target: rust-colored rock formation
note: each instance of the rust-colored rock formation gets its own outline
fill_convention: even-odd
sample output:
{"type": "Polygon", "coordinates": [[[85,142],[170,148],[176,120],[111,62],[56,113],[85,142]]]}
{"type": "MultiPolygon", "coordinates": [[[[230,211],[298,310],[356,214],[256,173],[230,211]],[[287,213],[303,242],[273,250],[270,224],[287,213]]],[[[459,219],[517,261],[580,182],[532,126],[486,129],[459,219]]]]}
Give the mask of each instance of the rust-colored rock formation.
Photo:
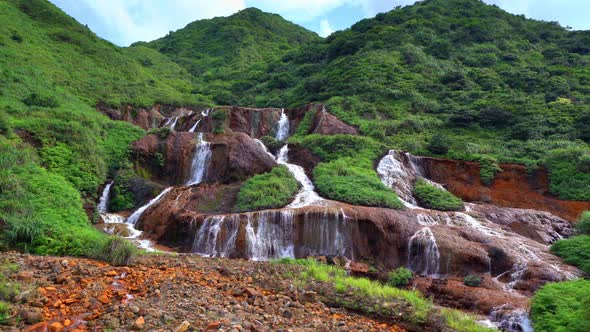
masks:
{"type": "Polygon", "coordinates": [[[164,119],[168,117],[180,117],[197,112],[200,112],[201,107],[191,106],[181,107],[157,104],[150,108],[136,107],[129,105],[122,105],[118,107],[112,107],[102,104],[97,104],[97,110],[115,120],[120,120],[129,122],[146,130],[160,127],[164,119]]]}
{"type": "Polygon", "coordinates": [[[442,184],[451,192],[467,201],[476,202],[482,202],[505,207],[512,207],[532,209],[547,211],[570,221],[575,221],[584,210],[590,210],[590,202],[572,201],[567,201],[556,198],[549,193],[549,178],[546,170],[540,169],[528,174],[525,166],[513,164],[499,164],[503,171],[496,175],[492,183],[487,187],[480,179],[480,163],[432,158],[422,158],[426,176],[432,180],[442,184]]]}
{"type": "Polygon", "coordinates": [[[335,116],[329,113],[323,108],[321,111],[316,112],[314,117],[312,126],[309,133],[324,135],[335,135],[339,134],[358,135],[359,133],[357,129],[353,127],[348,125],[339,119],[335,116]]]}
{"type": "MultiPolygon", "coordinates": [[[[191,168],[196,148],[197,140],[195,133],[181,132],[172,132],[164,138],[154,134],[148,135],[133,144],[133,159],[138,173],[159,182],[171,185],[180,185],[186,183],[191,174],[191,168]]],[[[244,180],[254,175],[270,171],[276,164],[273,158],[268,155],[257,142],[244,133],[230,133],[226,134],[205,134],[203,138],[211,144],[212,155],[206,175],[205,182],[231,183],[244,180]]]]}

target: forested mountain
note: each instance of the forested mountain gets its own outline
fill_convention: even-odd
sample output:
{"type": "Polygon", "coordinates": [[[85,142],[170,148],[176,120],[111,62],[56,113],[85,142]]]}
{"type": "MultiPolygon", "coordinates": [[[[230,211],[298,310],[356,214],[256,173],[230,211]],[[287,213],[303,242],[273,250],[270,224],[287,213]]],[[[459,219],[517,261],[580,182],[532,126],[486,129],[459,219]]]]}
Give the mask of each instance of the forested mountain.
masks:
{"type": "Polygon", "coordinates": [[[316,34],[290,22],[275,14],[266,13],[254,8],[248,8],[228,17],[221,17],[193,22],[182,29],[171,33],[164,37],[149,43],[138,43],[137,45],[147,45],[167,55],[194,75],[194,87],[197,92],[214,96],[217,104],[232,104],[244,91],[257,85],[259,81],[264,79],[269,70],[268,63],[281,59],[287,52],[295,50],[302,46],[321,40],[316,34]]]}
{"type": "MultiPolygon", "coordinates": [[[[316,38],[297,27],[288,35],[284,29],[272,28],[282,37],[268,38],[270,31],[241,21],[246,17],[256,17],[255,22],[274,22],[286,24],[275,16],[251,8],[228,18],[199,21],[148,45],[162,51],[195,75],[195,90],[208,95],[217,103],[264,107],[286,105],[293,106],[316,101],[326,101],[334,114],[361,129],[361,133],[382,142],[419,154],[432,154],[477,161],[483,155],[492,156],[500,161],[525,163],[533,168],[538,165],[555,166],[565,158],[583,169],[587,168],[590,114],[590,32],[568,30],[553,22],[540,22],[511,14],[477,0],[427,0],[358,22],[349,29],[337,32],[325,39],[316,38]],[[240,47],[226,45],[228,30],[234,35],[240,47]],[[285,40],[300,41],[301,47],[286,48],[285,40]],[[240,28],[230,29],[235,22],[239,22],[240,28]],[[259,54],[274,50],[264,58],[259,54]]],[[[553,193],[567,199],[590,199],[586,186],[590,183],[590,176],[571,168],[566,175],[556,172],[553,193]]]]}
{"type": "Polygon", "coordinates": [[[167,329],[188,330],[190,318],[198,328],[229,327],[218,321],[217,303],[249,303],[231,307],[241,325],[280,328],[297,323],[307,328],[331,330],[346,325],[352,330],[434,330],[489,331],[472,317],[443,307],[462,308],[489,318],[508,332],[529,330],[529,298],[539,291],[531,307],[536,329],[588,331],[587,300],[590,256],[590,181],[590,33],[513,15],[479,0],[426,0],[366,19],[325,38],[274,15],[251,7],[228,17],[196,21],[157,40],[120,48],[101,38],[46,0],[0,0],[0,252],[11,248],[32,254],[95,257],[115,265],[126,264],[137,252],[135,245],[151,250],[154,243],[175,251],[205,256],[257,260],[287,259],[253,265],[245,260],[228,262],[226,269],[196,256],[142,257],[142,269],[109,271],[111,265],[75,259],[48,262],[18,254],[0,254],[0,328],[9,323],[16,327],[34,324],[19,306],[44,306],[54,325],[68,322],[101,329],[167,329]],[[49,285],[46,302],[21,300],[7,290],[27,280],[49,285]],[[155,309],[160,299],[192,301],[170,315],[155,309]],[[92,293],[74,289],[70,270],[87,276],[92,293]],[[131,300],[147,305],[136,311],[119,302],[131,300]],[[207,294],[196,307],[190,292],[207,294]],[[176,281],[156,292],[152,284],[176,281]],[[16,273],[32,263],[36,272],[16,273]],[[318,313],[327,317],[321,322],[307,318],[318,313]],[[113,284],[128,274],[133,281],[113,284]],[[59,297],[81,293],[84,299],[59,297]],[[272,315],[258,316],[261,306],[272,315]],[[245,272],[266,278],[244,278],[245,272]],[[91,302],[94,314],[85,322],[91,302]],[[342,308],[364,315],[361,320],[342,308]],[[350,276],[344,267],[363,277],[350,276]],[[343,268],[317,263],[318,259],[343,268]]]}

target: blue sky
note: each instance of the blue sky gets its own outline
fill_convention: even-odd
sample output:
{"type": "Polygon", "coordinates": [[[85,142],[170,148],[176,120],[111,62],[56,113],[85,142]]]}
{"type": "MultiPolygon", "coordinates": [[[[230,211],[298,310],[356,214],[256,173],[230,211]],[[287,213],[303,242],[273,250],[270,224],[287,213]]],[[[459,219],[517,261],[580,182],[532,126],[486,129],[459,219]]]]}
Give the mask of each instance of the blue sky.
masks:
{"type": "MultiPolygon", "coordinates": [[[[412,4],[416,0],[50,0],[67,13],[88,26],[100,36],[118,45],[126,46],[135,41],[149,41],[163,36],[170,31],[176,30],[195,20],[229,15],[248,7],[256,7],[268,12],[278,13],[287,19],[325,36],[334,31],[344,29],[363,18],[372,17],[378,13],[390,10],[397,6],[412,4]]],[[[560,22],[562,26],[569,26],[578,30],[590,30],[590,0],[483,0],[516,14],[523,14],[531,18],[560,22]]]]}

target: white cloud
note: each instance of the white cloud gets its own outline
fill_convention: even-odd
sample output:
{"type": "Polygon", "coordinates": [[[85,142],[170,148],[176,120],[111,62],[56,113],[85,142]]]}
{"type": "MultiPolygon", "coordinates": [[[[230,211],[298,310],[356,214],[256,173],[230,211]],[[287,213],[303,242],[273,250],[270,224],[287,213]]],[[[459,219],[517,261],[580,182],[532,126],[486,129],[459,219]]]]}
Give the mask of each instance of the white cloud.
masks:
{"type": "Polygon", "coordinates": [[[330,35],[334,32],[334,30],[327,19],[323,19],[320,23],[320,26],[319,35],[323,37],[326,37],[330,35]]]}
{"type": "Polygon", "coordinates": [[[220,1],[198,0],[78,0],[74,2],[66,0],[51,0],[67,12],[72,11],[79,11],[78,15],[72,14],[83,23],[88,23],[84,20],[93,21],[89,25],[102,36],[120,45],[127,45],[136,41],[149,41],[163,36],[171,30],[176,30],[195,20],[230,15],[246,7],[244,0],[226,0],[220,1]],[[85,12],[84,8],[90,11],[85,12]]]}

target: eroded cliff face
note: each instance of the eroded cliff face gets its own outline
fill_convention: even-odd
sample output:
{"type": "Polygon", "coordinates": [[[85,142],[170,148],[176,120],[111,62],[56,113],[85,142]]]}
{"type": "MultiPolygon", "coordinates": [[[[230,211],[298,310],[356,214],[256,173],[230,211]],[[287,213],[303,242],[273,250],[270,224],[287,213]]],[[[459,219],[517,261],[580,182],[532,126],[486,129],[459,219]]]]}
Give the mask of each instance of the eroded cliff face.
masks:
{"type": "Polygon", "coordinates": [[[499,206],[541,210],[546,211],[571,221],[575,221],[583,211],[590,210],[590,202],[572,201],[567,201],[556,198],[549,193],[549,178],[546,170],[540,168],[529,174],[525,166],[513,164],[499,164],[503,171],[496,175],[492,183],[488,186],[481,182],[479,174],[480,170],[479,163],[471,162],[421,157],[426,176],[434,181],[443,184],[445,188],[466,201],[487,203],[499,206]]]}
{"type": "Polygon", "coordinates": [[[146,130],[154,128],[159,128],[167,118],[180,118],[188,116],[190,114],[196,114],[201,111],[201,107],[191,106],[182,107],[176,106],[158,104],[148,108],[141,107],[137,107],[130,105],[121,105],[117,107],[114,107],[102,104],[97,104],[97,110],[115,120],[127,121],[146,130]]]}
{"type": "MultiPolygon", "coordinates": [[[[155,134],[148,135],[133,144],[133,152],[132,156],[137,173],[169,185],[182,185],[187,183],[191,176],[193,160],[195,156],[199,142],[198,134],[186,132],[172,132],[163,138],[155,134]]],[[[251,176],[269,171],[276,165],[274,159],[267,154],[258,143],[247,135],[242,133],[229,133],[227,134],[209,134],[203,135],[203,139],[210,144],[211,160],[207,165],[204,182],[211,183],[229,183],[245,180],[251,176]]]]}

